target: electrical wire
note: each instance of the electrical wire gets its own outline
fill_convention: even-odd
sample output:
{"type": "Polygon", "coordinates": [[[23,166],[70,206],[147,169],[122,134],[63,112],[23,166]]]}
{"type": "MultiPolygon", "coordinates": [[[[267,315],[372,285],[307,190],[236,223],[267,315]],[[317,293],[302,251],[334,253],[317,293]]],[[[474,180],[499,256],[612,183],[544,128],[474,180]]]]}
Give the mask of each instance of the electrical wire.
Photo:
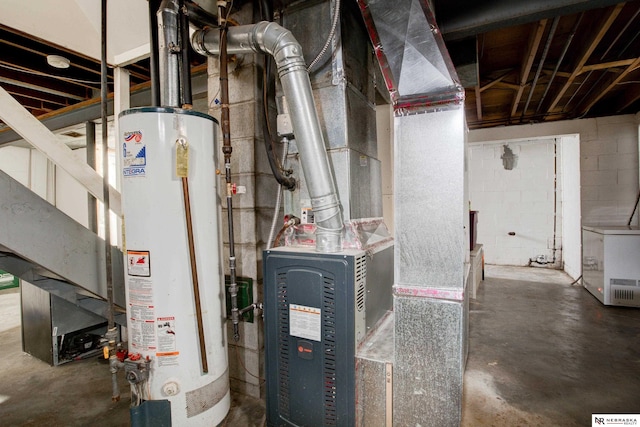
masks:
{"type": "MultiPolygon", "coordinates": [[[[279,213],[283,189],[282,183],[278,185],[278,190],[274,212],[266,249],[271,249],[272,244],[279,213]]],[[[283,140],[283,153],[281,163],[284,167],[288,152],[289,142],[286,136],[283,140]]]]}
{"type": "Polygon", "coordinates": [[[273,243],[273,247],[278,247],[283,234],[290,226],[290,224],[288,221],[280,230],[276,236],[276,237],[273,243]]]}
{"type": "Polygon", "coordinates": [[[315,65],[320,61],[327,51],[335,35],[335,33],[339,19],[340,13],[341,4],[341,0],[336,0],[335,3],[334,15],[333,13],[331,28],[324,45],[320,52],[316,56],[311,62],[307,68],[307,70],[310,74],[315,65]]]}
{"type": "Polygon", "coordinates": [[[630,216],[628,221],[627,226],[631,226],[632,220],[635,214],[637,209],[640,202],[640,192],[639,190],[638,195],[636,201],[634,205],[634,208],[630,216]]]}
{"type": "Polygon", "coordinates": [[[247,374],[254,378],[258,379],[262,383],[259,385],[262,385],[265,381],[265,379],[259,376],[257,376],[252,373],[248,370],[240,357],[237,347],[238,346],[233,346],[236,354],[237,359],[240,364],[247,374]]]}
{"type": "MultiPolygon", "coordinates": [[[[263,66],[261,94],[262,114],[263,118],[261,123],[266,153],[270,168],[274,177],[279,184],[284,186],[287,190],[294,190],[296,186],[296,182],[294,178],[290,176],[291,172],[283,170],[283,166],[275,154],[276,148],[273,131],[270,118],[268,100],[272,98],[272,81],[271,76],[272,60],[270,56],[266,55],[263,59],[263,66]]],[[[266,0],[259,1],[260,9],[261,19],[268,21],[273,21],[273,13],[266,0]]]]}
{"type": "Polygon", "coordinates": [[[580,275],[579,277],[572,282],[569,286],[574,286],[576,284],[582,279],[583,275],[580,275]]]}

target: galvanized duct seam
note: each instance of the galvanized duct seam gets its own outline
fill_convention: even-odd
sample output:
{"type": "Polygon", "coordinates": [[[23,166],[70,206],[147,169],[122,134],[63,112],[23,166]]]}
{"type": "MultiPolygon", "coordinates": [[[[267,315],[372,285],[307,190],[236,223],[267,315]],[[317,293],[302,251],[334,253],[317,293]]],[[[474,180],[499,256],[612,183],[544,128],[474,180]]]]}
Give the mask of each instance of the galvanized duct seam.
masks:
{"type": "MultiPolygon", "coordinates": [[[[273,22],[261,22],[253,25],[233,27],[229,28],[227,51],[231,54],[238,54],[255,52],[271,54],[274,58],[284,93],[289,106],[291,120],[298,145],[301,162],[315,215],[317,228],[316,241],[316,251],[326,253],[336,252],[342,249],[342,237],[343,219],[332,172],[329,163],[314,101],[308,73],[302,52],[302,48],[290,31],[273,22]]],[[[206,29],[196,31],[191,38],[192,45],[195,51],[204,55],[219,55],[219,32],[206,29]]]]}

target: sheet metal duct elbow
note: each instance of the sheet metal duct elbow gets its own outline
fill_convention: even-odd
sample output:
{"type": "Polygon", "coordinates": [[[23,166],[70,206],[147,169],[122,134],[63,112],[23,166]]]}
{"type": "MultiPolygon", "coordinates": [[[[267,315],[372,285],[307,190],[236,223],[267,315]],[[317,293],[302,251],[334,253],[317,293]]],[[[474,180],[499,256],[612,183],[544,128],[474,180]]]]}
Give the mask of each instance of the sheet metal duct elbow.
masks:
{"type": "MultiPolygon", "coordinates": [[[[314,101],[308,73],[303,55],[302,48],[290,31],[275,23],[264,21],[253,25],[229,27],[227,50],[229,54],[239,54],[256,52],[269,54],[274,57],[284,94],[287,99],[289,110],[302,165],[316,220],[317,229],[316,238],[316,250],[323,253],[336,252],[342,249],[342,238],[343,218],[336,190],[314,101]]],[[[219,31],[204,29],[195,32],[191,39],[194,50],[203,55],[219,55],[219,31]]]]}

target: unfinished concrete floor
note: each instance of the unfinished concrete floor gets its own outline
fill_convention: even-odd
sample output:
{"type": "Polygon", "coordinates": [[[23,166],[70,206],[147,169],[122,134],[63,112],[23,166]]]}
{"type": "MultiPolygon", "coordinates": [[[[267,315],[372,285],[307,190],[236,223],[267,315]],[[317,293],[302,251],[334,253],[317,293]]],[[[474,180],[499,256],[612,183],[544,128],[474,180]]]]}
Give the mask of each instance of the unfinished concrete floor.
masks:
{"type": "Polygon", "coordinates": [[[572,281],[564,272],[531,268],[487,266],[485,282],[480,285],[477,299],[470,302],[470,347],[465,378],[463,426],[584,426],[591,425],[591,413],[640,413],[640,308],[605,307],[581,286],[571,286],[572,281]]]}
{"type": "MultiPolygon", "coordinates": [[[[470,303],[470,348],[466,374],[462,426],[590,426],[591,412],[640,412],[640,309],[605,307],[580,286],[570,286],[571,279],[562,272],[527,268],[487,266],[485,282],[480,285],[477,298],[470,303]]],[[[22,352],[19,322],[19,295],[14,291],[0,291],[0,426],[128,426],[128,392],[123,383],[121,402],[110,402],[109,372],[106,365],[98,359],[75,362],[54,368],[22,352]]],[[[264,402],[245,396],[233,395],[232,411],[225,422],[226,426],[257,427],[264,425],[264,402]]]]}

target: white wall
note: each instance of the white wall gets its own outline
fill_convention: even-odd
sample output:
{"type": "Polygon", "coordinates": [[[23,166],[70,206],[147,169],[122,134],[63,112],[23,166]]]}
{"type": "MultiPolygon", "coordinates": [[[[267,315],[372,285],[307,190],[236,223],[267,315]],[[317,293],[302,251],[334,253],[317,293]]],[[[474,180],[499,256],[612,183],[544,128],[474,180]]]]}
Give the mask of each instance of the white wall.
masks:
{"type": "Polygon", "coordinates": [[[581,230],[580,169],[580,141],[578,135],[560,137],[561,161],[561,192],[559,196],[562,201],[562,239],[564,270],[575,279],[581,275],[581,230]]]}
{"type": "MultiPolygon", "coordinates": [[[[479,211],[477,241],[484,245],[485,261],[489,263],[505,265],[527,265],[530,259],[543,255],[548,262],[553,261],[554,233],[554,199],[555,154],[555,139],[497,142],[471,145],[469,152],[470,204],[471,209],[479,211]],[[511,170],[504,169],[502,158],[506,144],[518,158],[516,166],[511,170]]],[[[560,200],[558,200],[556,214],[556,261],[561,259],[561,237],[560,200]]]]}
{"type": "MultiPolygon", "coordinates": [[[[40,196],[54,205],[81,224],[87,227],[88,219],[87,191],[68,174],[60,168],[56,168],[45,156],[35,149],[16,147],[2,147],[0,151],[0,169],[5,172],[40,196]]],[[[73,151],[81,159],[86,158],[86,149],[73,151]]]]}
{"type": "MultiPolygon", "coordinates": [[[[85,188],[61,168],[57,167],[55,175],[56,201],[56,206],[63,212],[85,227],[88,227],[88,193],[85,188]]],[[[82,159],[86,159],[86,149],[78,149],[72,153],[82,159]]]]}
{"type": "Polygon", "coordinates": [[[4,147],[0,149],[0,169],[22,184],[28,187],[30,186],[30,149],[17,147],[4,147]]]}
{"type": "Polygon", "coordinates": [[[549,136],[578,134],[580,139],[581,165],[581,207],[582,224],[597,225],[626,225],[633,208],[638,189],[638,124],[640,116],[624,115],[592,119],[586,119],[476,130],[469,132],[469,142],[480,142],[544,137],[549,136]]]}

